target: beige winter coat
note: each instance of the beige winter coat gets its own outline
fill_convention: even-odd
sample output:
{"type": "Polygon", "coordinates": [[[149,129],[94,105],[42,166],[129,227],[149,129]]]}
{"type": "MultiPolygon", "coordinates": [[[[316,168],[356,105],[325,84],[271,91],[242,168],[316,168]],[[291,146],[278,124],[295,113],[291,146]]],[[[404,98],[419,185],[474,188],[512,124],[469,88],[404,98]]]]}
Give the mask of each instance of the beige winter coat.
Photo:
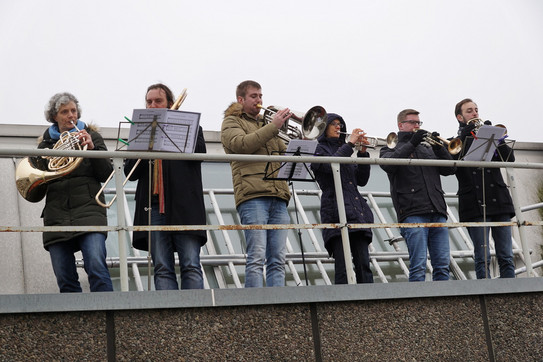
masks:
{"type": "MultiPolygon", "coordinates": [[[[275,125],[271,124],[263,125],[262,119],[255,119],[242,112],[242,105],[238,103],[232,103],[225,112],[225,117],[222,124],[221,139],[226,154],[243,154],[266,155],[279,154],[275,151],[282,152],[286,150],[286,144],[277,136],[279,132],[275,125]]],[[[286,182],[275,180],[263,180],[267,162],[249,162],[231,161],[231,165],[236,207],[243,202],[257,197],[272,196],[278,197],[288,202],[290,198],[290,193],[286,182]]],[[[280,163],[271,163],[268,167],[268,172],[279,169],[280,163]]],[[[277,172],[271,176],[277,177],[277,172]]]]}

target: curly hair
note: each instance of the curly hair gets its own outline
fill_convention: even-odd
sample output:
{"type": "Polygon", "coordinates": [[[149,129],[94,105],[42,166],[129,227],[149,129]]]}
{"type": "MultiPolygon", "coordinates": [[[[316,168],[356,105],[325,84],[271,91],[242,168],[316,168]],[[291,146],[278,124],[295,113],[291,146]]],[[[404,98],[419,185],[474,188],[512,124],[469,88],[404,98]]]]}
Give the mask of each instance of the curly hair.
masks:
{"type": "Polygon", "coordinates": [[[73,94],[66,92],[58,93],[51,97],[48,103],[44,112],[45,117],[47,121],[52,123],[56,123],[55,118],[61,106],[73,102],[75,103],[78,113],[77,118],[80,119],[81,115],[81,108],[77,99],[73,94]]]}

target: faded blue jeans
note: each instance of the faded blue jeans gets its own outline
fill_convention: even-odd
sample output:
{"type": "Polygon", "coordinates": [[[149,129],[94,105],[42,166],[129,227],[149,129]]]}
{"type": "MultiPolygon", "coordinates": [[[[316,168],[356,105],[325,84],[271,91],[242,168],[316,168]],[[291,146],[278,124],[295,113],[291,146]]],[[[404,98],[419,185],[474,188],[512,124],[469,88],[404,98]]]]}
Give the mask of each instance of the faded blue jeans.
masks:
{"type": "MultiPolygon", "coordinates": [[[[410,262],[409,269],[409,281],[425,281],[427,254],[429,252],[431,263],[433,269],[432,278],[435,281],[449,279],[449,269],[450,249],[448,229],[444,227],[420,228],[401,228],[400,234],[405,238],[409,253],[409,258],[410,262]]],[[[406,223],[446,223],[446,217],[440,214],[426,214],[407,217],[403,222],[406,223]]]]}
{"type": "MultiPolygon", "coordinates": [[[[486,254],[487,266],[485,275],[485,246],[484,237],[485,227],[468,227],[467,230],[473,242],[474,248],[475,271],[477,279],[490,278],[490,263],[489,234],[491,229],[495,247],[495,251],[498,262],[500,274],[500,278],[515,278],[515,267],[513,258],[511,226],[505,226],[501,227],[486,227],[486,254]]],[[[487,222],[512,221],[509,215],[495,215],[486,217],[487,222]]],[[[479,222],[483,222],[483,217],[469,221],[479,222]]]]}
{"type": "MultiPolygon", "coordinates": [[[[156,290],[179,290],[175,268],[175,252],[177,251],[179,260],[181,276],[181,289],[203,289],[203,275],[200,262],[200,256],[201,242],[198,237],[181,232],[163,231],[153,231],[151,237],[151,255],[154,267],[154,281],[156,290]]],[[[158,203],[152,203],[151,219],[152,225],[166,225],[166,218],[164,214],[160,214],[158,203]]]]}
{"type": "Polygon", "coordinates": [[[61,293],[82,292],[75,263],[75,252],[80,249],[82,253],[84,264],[84,269],[87,274],[91,292],[109,291],[113,291],[110,275],[106,263],[106,249],[105,242],[106,236],[101,233],[94,232],[83,234],[69,241],[51,244],[48,248],[57,283],[61,293]]]}
{"type": "MultiPolygon", "coordinates": [[[[284,229],[282,230],[245,230],[245,236],[247,247],[247,261],[245,275],[245,287],[263,287],[263,268],[266,264],[266,286],[270,287],[281,286],[285,286],[285,275],[286,241],[288,231],[284,229]]],[[[286,224],[290,223],[290,219],[287,209],[287,202],[282,199],[274,197],[261,197],[248,200],[240,204],[237,208],[241,221],[242,225],[265,224],[286,224]]]]}

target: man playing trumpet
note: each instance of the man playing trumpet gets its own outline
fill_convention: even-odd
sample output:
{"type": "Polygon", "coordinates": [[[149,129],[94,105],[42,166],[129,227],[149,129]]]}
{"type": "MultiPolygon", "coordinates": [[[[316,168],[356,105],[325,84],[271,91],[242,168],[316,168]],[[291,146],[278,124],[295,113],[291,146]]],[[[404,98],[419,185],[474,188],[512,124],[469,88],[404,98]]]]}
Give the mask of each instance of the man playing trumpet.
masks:
{"type": "MultiPolygon", "coordinates": [[[[440,177],[454,174],[456,167],[381,165],[382,169],[386,171],[390,182],[391,197],[396,211],[398,222],[405,223],[445,223],[447,219],[447,207],[443,194],[440,177]]],[[[407,244],[410,262],[409,269],[409,281],[425,281],[427,254],[429,252],[433,269],[432,280],[449,280],[449,266],[450,250],[448,230],[446,227],[416,227],[412,228],[401,228],[400,232],[407,244]]],[[[437,143],[430,146],[422,143],[428,132],[420,128],[421,124],[418,111],[411,109],[405,109],[398,114],[397,121],[399,131],[396,146],[390,145],[381,149],[380,154],[381,158],[428,159],[441,159],[452,160],[452,157],[445,147],[437,143]]]]}
{"type": "MultiPolygon", "coordinates": [[[[244,154],[269,155],[287,150],[285,144],[278,136],[279,130],[290,116],[290,110],[286,108],[277,112],[270,123],[266,124],[259,115],[262,103],[262,94],[261,87],[257,82],[248,80],[239,84],[236,90],[237,102],[231,104],[226,111],[221,130],[221,140],[226,154],[244,154]]],[[[290,194],[286,181],[278,180],[264,180],[266,162],[253,162],[231,161],[231,166],[235,201],[242,225],[259,224],[287,224],[291,221],[287,211],[290,194]]],[[[266,286],[285,286],[285,267],[287,230],[245,230],[247,253],[247,261],[245,275],[245,287],[263,287],[263,268],[266,264],[266,286]]],[[[279,164],[272,164],[272,169],[279,169],[279,164]]]]}
{"type": "MultiPolygon", "coordinates": [[[[459,217],[461,222],[481,222],[485,220],[489,222],[510,221],[515,214],[512,200],[499,168],[490,168],[484,169],[484,177],[482,168],[459,167],[456,172],[459,185],[458,193],[459,205],[459,217]]],[[[511,227],[507,226],[494,227],[467,227],[468,232],[473,242],[474,250],[475,269],[477,279],[490,278],[490,269],[489,229],[491,229],[495,245],[495,250],[501,278],[515,278],[515,269],[513,257],[511,227]]],[[[463,154],[467,153],[472,145],[475,128],[475,123],[468,121],[479,118],[477,105],[470,99],[466,98],[455,105],[455,115],[459,125],[458,135],[464,145],[463,154]]],[[[491,161],[515,161],[513,150],[501,138],[498,142],[497,149],[491,161]]],[[[485,121],[485,125],[490,125],[490,121],[485,121]]]]}

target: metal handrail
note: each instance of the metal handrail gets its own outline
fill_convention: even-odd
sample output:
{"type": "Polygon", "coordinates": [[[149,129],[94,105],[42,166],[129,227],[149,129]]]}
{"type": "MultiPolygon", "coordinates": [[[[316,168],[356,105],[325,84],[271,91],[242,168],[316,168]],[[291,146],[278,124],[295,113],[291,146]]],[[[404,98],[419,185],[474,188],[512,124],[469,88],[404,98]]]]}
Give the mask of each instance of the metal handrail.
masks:
{"type": "MultiPolygon", "coordinates": [[[[290,156],[191,154],[156,152],[104,151],[83,151],[39,149],[0,149],[0,156],[68,156],[94,158],[113,158],[119,180],[123,177],[121,167],[124,158],[183,160],[208,161],[215,162],[219,161],[270,162],[287,162],[308,163],[315,162],[316,156],[290,156]]],[[[340,157],[322,157],[318,156],[318,163],[331,163],[337,171],[336,182],[339,175],[339,164],[401,165],[410,166],[447,166],[497,168],[506,168],[509,174],[517,168],[538,169],[543,169],[543,163],[517,162],[496,162],[436,160],[396,159],[340,157]]],[[[119,233],[119,243],[126,237],[126,233],[130,231],[159,230],[242,230],[246,228],[254,228],[259,226],[229,225],[201,225],[139,226],[130,226],[120,220],[118,226],[52,227],[16,227],[0,226],[0,231],[11,232],[76,231],[82,228],[86,230],[100,230],[115,231],[119,233]]],[[[526,226],[543,225],[542,221],[527,221],[517,215],[517,219],[524,220],[520,223],[516,222],[458,223],[428,224],[383,223],[361,224],[349,224],[345,221],[335,224],[296,224],[274,225],[261,225],[262,229],[280,228],[285,229],[310,229],[339,228],[343,230],[362,227],[381,228],[422,227],[445,226],[452,228],[470,226],[498,226],[505,225],[518,226],[520,231],[526,226]]],[[[534,275],[528,249],[521,232],[521,244],[525,254],[526,268],[529,275],[534,275]]],[[[118,200],[126,200],[124,191],[117,182],[116,189],[118,200]]],[[[120,250],[121,257],[125,253],[125,260],[120,262],[121,266],[127,263],[126,253],[120,250]]],[[[344,206],[338,199],[338,210],[344,210],[344,206]]],[[[121,279],[127,279],[126,272],[121,270],[121,279]]],[[[518,205],[518,200],[512,192],[514,204],[518,205]]],[[[121,282],[123,290],[127,289],[127,283],[121,282]]],[[[515,183],[514,177],[509,177],[510,183],[515,183]]],[[[125,210],[119,210],[119,219],[125,210]]],[[[351,275],[349,282],[353,282],[355,276],[351,275]]],[[[352,272],[352,268],[347,267],[347,273],[352,272]]],[[[517,206],[518,214],[522,210],[517,206]]]]}

